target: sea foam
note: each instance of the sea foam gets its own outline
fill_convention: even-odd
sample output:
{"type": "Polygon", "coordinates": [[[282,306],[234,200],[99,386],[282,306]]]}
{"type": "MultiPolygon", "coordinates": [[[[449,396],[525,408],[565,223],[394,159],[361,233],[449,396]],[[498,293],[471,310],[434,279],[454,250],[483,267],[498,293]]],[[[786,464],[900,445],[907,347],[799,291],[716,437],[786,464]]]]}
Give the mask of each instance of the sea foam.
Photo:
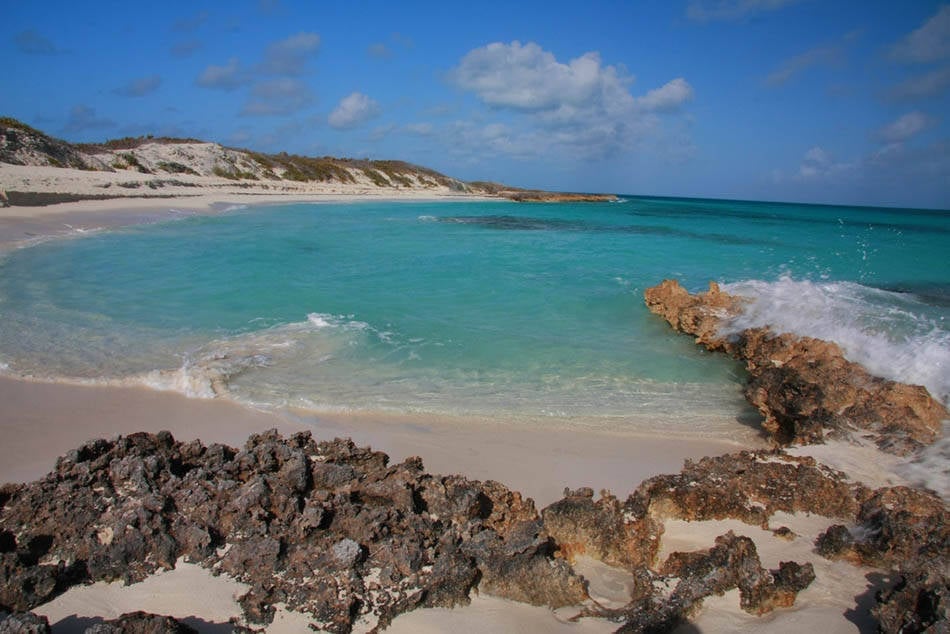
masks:
{"type": "Polygon", "coordinates": [[[724,334],[735,334],[747,328],[769,326],[773,331],[830,340],[838,344],[848,359],[861,364],[872,374],[893,380],[926,387],[931,395],[945,404],[950,403],[950,334],[943,323],[943,317],[912,295],[887,291],[851,282],[817,282],[783,277],[773,282],[751,280],[722,285],[724,291],[750,299],[742,314],[724,326],[724,334]]]}

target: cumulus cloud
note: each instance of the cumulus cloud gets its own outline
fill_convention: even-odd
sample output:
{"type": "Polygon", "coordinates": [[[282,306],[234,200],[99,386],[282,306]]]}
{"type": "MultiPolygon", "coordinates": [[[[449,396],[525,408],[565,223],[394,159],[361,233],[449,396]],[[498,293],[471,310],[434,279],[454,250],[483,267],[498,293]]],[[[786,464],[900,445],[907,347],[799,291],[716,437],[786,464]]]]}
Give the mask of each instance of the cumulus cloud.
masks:
{"type": "Polygon", "coordinates": [[[459,88],[473,93],[484,104],[495,110],[504,110],[514,115],[520,125],[507,129],[503,136],[493,128],[456,129],[462,140],[481,143],[489,149],[516,154],[531,152],[542,155],[555,149],[567,149],[579,156],[602,157],[630,147],[659,127],[658,113],[672,113],[693,97],[693,89],[685,79],[678,78],[637,98],[629,91],[634,79],[621,67],[603,64],[598,52],[589,52],[565,63],[535,43],[514,43],[493,43],[470,51],[450,73],[449,78],[459,88]]]}
{"type": "Polygon", "coordinates": [[[246,72],[241,66],[238,58],[231,58],[226,65],[221,66],[217,65],[208,65],[198,78],[196,83],[200,86],[207,88],[225,90],[233,90],[248,83],[248,76],[246,72]]]}
{"type": "MultiPolygon", "coordinates": [[[[944,208],[950,200],[950,184],[945,177],[950,169],[950,142],[943,140],[920,144],[907,144],[903,142],[888,142],[881,138],[882,144],[870,152],[856,156],[849,160],[839,160],[822,145],[815,146],[805,152],[796,171],[792,172],[773,171],[772,177],[775,184],[794,183],[796,195],[808,192],[825,201],[836,200],[853,203],[857,199],[897,205],[944,208]]],[[[910,123],[895,126],[893,139],[906,138],[919,124],[910,123]]]]}
{"type": "Polygon", "coordinates": [[[63,52],[50,40],[36,31],[31,29],[19,32],[15,37],[14,41],[18,49],[23,53],[35,55],[55,55],[63,52]]]}
{"type": "Polygon", "coordinates": [[[261,71],[268,74],[284,76],[297,76],[302,74],[308,60],[319,50],[320,40],[318,33],[303,32],[275,42],[270,45],[265,52],[263,61],[261,65],[261,71]]]}
{"type": "Polygon", "coordinates": [[[534,43],[522,44],[516,40],[510,44],[494,43],[474,50],[465,55],[451,75],[454,82],[462,88],[473,92],[486,104],[526,110],[552,109],[563,105],[576,106],[589,103],[593,100],[617,99],[631,101],[626,87],[633,81],[613,66],[602,66],[598,52],[589,52],[565,64],[557,61],[554,55],[534,43]]]}
{"type": "Polygon", "coordinates": [[[920,27],[910,33],[892,47],[890,53],[892,58],[902,62],[919,63],[928,63],[950,58],[950,5],[944,5],[920,27]]]}
{"type": "Polygon", "coordinates": [[[86,105],[81,104],[73,107],[70,111],[63,129],[63,133],[72,134],[95,130],[111,128],[115,126],[115,122],[107,117],[101,117],[97,115],[95,109],[86,105]]]}
{"type": "Polygon", "coordinates": [[[894,121],[876,131],[875,136],[880,140],[886,143],[903,143],[932,125],[934,122],[929,116],[919,111],[912,111],[901,116],[894,121]]]}
{"type": "Polygon", "coordinates": [[[691,0],[687,7],[687,17],[692,20],[699,21],[730,20],[738,20],[757,14],[777,10],[800,1],[801,0],[691,0]]]}
{"type": "Polygon", "coordinates": [[[157,90],[161,84],[161,77],[156,74],[134,79],[116,89],[114,93],[121,96],[132,97],[141,97],[149,94],[157,90]]]}
{"type": "Polygon", "coordinates": [[[284,77],[259,82],[253,85],[249,99],[240,112],[244,115],[285,115],[294,113],[299,111],[311,103],[313,98],[309,88],[298,80],[284,77]]]}
{"type": "Polygon", "coordinates": [[[306,73],[306,65],[319,49],[321,38],[317,33],[302,32],[271,43],[264,52],[259,63],[244,67],[237,58],[231,58],[226,65],[209,65],[196,80],[197,85],[208,88],[230,91],[245,87],[249,88],[248,98],[241,110],[241,115],[285,115],[297,112],[314,102],[310,87],[298,78],[306,73]]]}
{"type": "Polygon", "coordinates": [[[644,108],[651,111],[668,111],[676,109],[693,98],[694,94],[693,88],[682,78],[676,78],[659,88],[650,91],[644,96],[637,99],[637,103],[644,108]]]}
{"type": "Polygon", "coordinates": [[[853,163],[836,161],[826,149],[820,146],[815,146],[806,151],[801,162],[797,175],[797,179],[807,181],[826,180],[838,177],[843,173],[854,171],[855,166],[853,163]]]}
{"type": "Polygon", "coordinates": [[[366,95],[359,92],[355,92],[342,99],[328,117],[328,123],[333,127],[339,129],[347,129],[356,127],[380,114],[381,109],[378,103],[366,95]]]}

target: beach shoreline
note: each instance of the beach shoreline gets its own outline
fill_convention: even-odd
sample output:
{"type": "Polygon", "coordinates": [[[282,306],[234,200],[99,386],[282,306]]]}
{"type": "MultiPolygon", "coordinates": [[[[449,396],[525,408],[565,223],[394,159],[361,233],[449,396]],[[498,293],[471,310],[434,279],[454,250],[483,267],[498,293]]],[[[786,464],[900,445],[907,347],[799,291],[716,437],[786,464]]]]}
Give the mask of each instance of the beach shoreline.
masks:
{"type": "Polygon", "coordinates": [[[340,193],[329,187],[323,192],[277,194],[262,192],[254,194],[244,193],[208,193],[161,197],[120,197],[108,199],[65,202],[42,206],[11,206],[0,209],[0,252],[44,240],[79,236],[93,232],[130,226],[151,224],[202,215],[215,215],[246,206],[261,207],[302,203],[318,204],[323,203],[392,202],[473,202],[499,199],[482,196],[413,190],[380,189],[374,193],[340,193]]]}
{"type": "MultiPolygon", "coordinates": [[[[318,440],[345,438],[388,454],[393,465],[419,455],[429,473],[456,474],[477,480],[495,480],[534,500],[538,510],[559,499],[566,488],[588,487],[595,491],[608,491],[623,499],[648,477],[679,472],[685,461],[765,447],[765,441],[751,447],[746,434],[742,443],[722,440],[618,433],[614,431],[505,425],[505,421],[449,420],[434,416],[370,414],[319,414],[301,411],[260,411],[227,398],[201,399],[141,386],[87,385],[0,376],[0,431],[6,440],[0,447],[0,482],[29,482],[52,470],[58,457],[92,439],[167,430],[179,441],[195,440],[241,447],[249,436],[274,428],[284,436],[308,431],[318,440]]],[[[234,205],[316,202],[484,200],[465,196],[400,197],[315,195],[235,196],[214,194],[195,199],[122,199],[73,202],[47,207],[10,207],[0,214],[0,250],[102,230],[201,214],[224,213],[234,205]]],[[[855,593],[869,592],[864,578],[874,570],[845,563],[823,564],[824,581],[805,594],[801,605],[760,620],[738,610],[736,596],[709,602],[696,625],[718,632],[734,628],[781,632],[803,622],[837,632],[858,631],[869,624],[840,617],[852,607],[855,593]]],[[[395,621],[394,631],[496,630],[539,631],[610,631],[614,625],[601,620],[584,619],[580,624],[568,623],[563,614],[496,599],[477,598],[471,606],[452,610],[423,610],[395,621]]],[[[799,558],[811,557],[811,543],[833,520],[790,516],[784,519],[795,533],[799,558]]],[[[725,527],[697,522],[677,526],[674,536],[678,547],[702,549],[725,527]]],[[[123,590],[136,609],[160,612],[168,603],[138,584],[123,590]]],[[[61,596],[67,607],[86,600],[91,605],[108,605],[117,584],[97,584],[81,589],[104,593],[77,599],[72,590],[61,596]]],[[[211,573],[182,565],[182,577],[167,571],[169,584],[180,578],[197,588],[213,582],[211,573]]],[[[875,486],[905,484],[880,468],[871,475],[875,486]]],[[[771,553],[785,548],[769,533],[755,537],[771,553]]],[[[184,603],[179,616],[203,615],[201,602],[184,603]]],[[[848,448],[832,446],[821,461],[829,464],[848,448]]],[[[219,608],[240,617],[240,606],[234,601],[219,608]]],[[[117,616],[104,613],[79,615],[85,618],[117,616]]],[[[69,617],[68,613],[49,611],[49,616],[69,617]]],[[[814,453],[803,447],[797,455],[814,453]]]]}

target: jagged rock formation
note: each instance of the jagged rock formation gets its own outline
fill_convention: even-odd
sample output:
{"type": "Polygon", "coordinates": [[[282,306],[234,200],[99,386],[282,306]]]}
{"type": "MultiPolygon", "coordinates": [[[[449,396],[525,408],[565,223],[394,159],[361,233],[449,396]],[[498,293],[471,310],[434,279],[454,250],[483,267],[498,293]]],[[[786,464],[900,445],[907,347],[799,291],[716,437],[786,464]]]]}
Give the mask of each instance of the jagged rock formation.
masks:
{"type": "MultiPolygon", "coordinates": [[[[872,438],[880,449],[904,455],[934,441],[941,434],[941,422],[950,415],[923,387],[907,385],[871,376],[858,364],[847,361],[837,345],[816,339],[773,333],[766,328],[748,329],[732,339],[721,336],[721,323],[741,311],[743,299],[722,293],[714,282],[708,292],[691,295],[676,282],[669,280],[646,291],[646,302],[651,311],[665,318],[675,329],[695,336],[697,343],[745,361],[750,374],[745,396],[765,416],[763,426],[778,444],[820,442],[824,437],[854,433],[872,438]]],[[[837,501],[838,507],[809,511],[847,519],[853,528],[837,523],[816,540],[816,551],[825,557],[894,570],[900,576],[896,586],[878,595],[878,605],[872,610],[883,632],[936,631],[947,627],[950,604],[950,531],[946,504],[934,494],[904,487],[889,487],[872,491],[860,485],[843,486],[839,483],[809,482],[800,488],[808,497],[821,490],[820,500],[837,501]]],[[[722,473],[719,480],[730,484],[719,492],[733,498],[729,503],[714,502],[727,516],[754,522],[760,516],[767,519],[769,510],[758,511],[760,492],[747,487],[747,471],[745,466],[732,478],[722,473]],[[746,499],[752,508],[742,509],[746,499]]],[[[669,489],[676,513],[704,508],[709,491],[692,498],[688,486],[669,489]]],[[[776,475],[784,488],[790,474],[776,475]]],[[[702,471],[710,474],[708,459],[702,471]]],[[[658,490],[668,485],[664,476],[658,490]]],[[[774,491],[765,496],[775,501],[774,491]]],[[[689,463],[681,475],[691,471],[689,463]]]]}
{"type": "Polygon", "coordinates": [[[722,292],[714,282],[708,292],[691,295],[677,281],[668,280],[645,291],[647,308],[668,321],[676,330],[695,336],[697,342],[710,350],[726,352],[745,363],[750,375],[745,391],[746,397],[764,416],[763,427],[778,444],[819,442],[827,435],[846,435],[853,432],[872,438],[880,448],[893,453],[907,454],[935,441],[941,434],[942,420],[950,418],[950,413],[921,386],[912,386],[872,376],[859,364],[848,361],[835,343],[773,332],[766,328],[747,329],[735,337],[727,338],[721,334],[724,321],[740,312],[743,300],[722,292]]]}
{"type": "Polygon", "coordinates": [[[73,584],[98,580],[139,581],[160,567],[171,568],[180,556],[248,583],[252,590],[240,600],[250,622],[268,622],[278,601],[311,615],[319,628],[344,633],[360,618],[384,625],[398,613],[422,606],[449,606],[467,601],[469,590],[480,581],[483,589],[502,597],[557,607],[579,603],[587,597],[584,583],[564,561],[553,559],[553,548],[543,531],[532,502],[494,482],[473,482],[457,476],[437,477],[425,473],[418,458],[390,467],[386,455],[354,446],[351,441],[315,442],[305,433],[285,441],[274,433],[252,436],[241,452],[221,445],[175,442],[169,433],[131,435],[114,441],[96,440],[60,459],[54,472],[30,486],[5,486],[0,493],[0,607],[23,612],[41,604],[73,584]]]}
{"type": "MultiPolygon", "coordinates": [[[[252,436],[241,451],[218,445],[177,442],[166,432],[90,442],[59,460],[54,471],[37,483],[0,487],[0,608],[25,613],[74,585],[96,580],[138,581],[182,557],[251,585],[240,601],[249,623],[268,623],[276,602],[309,614],[319,629],[346,633],[357,623],[383,627],[397,614],[419,607],[465,604],[472,589],[523,602],[559,608],[587,601],[586,581],[573,571],[569,559],[580,551],[626,569],[642,582],[627,611],[597,614],[620,620],[643,619],[642,607],[653,606],[669,619],[687,618],[708,595],[729,585],[752,593],[743,606],[757,614],[788,603],[809,575],[792,569],[766,572],[740,538],[726,536],[727,547],[694,556],[680,555],[675,569],[652,570],[673,484],[647,483],[624,503],[606,495],[594,503],[592,490],[574,491],[539,515],[531,501],[495,482],[474,482],[458,476],[434,476],[426,473],[417,457],[391,467],[385,454],[354,446],[351,441],[316,442],[306,433],[283,439],[274,432],[252,436]],[[709,567],[724,558],[741,562],[723,577],[708,575],[709,567]]],[[[714,488],[720,476],[711,473],[703,486],[714,488]]]]}
{"type": "MultiPolygon", "coordinates": [[[[346,633],[357,623],[383,627],[399,613],[419,607],[464,604],[473,588],[509,599],[554,607],[583,604],[578,615],[614,619],[624,631],[666,631],[695,615],[705,597],[738,587],[743,609],[755,615],[790,605],[815,576],[810,564],[783,562],[776,570],[765,570],[750,539],[727,532],[709,550],[673,554],[665,561],[656,561],[666,519],[674,518],[695,521],[732,518],[767,529],[775,511],[813,513],[838,520],[815,544],[821,555],[897,570],[902,582],[881,597],[875,613],[883,625],[946,622],[947,566],[950,537],[944,502],[929,493],[898,487],[871,490],[806,457],[792,457],[779,450],[741,452],[687,463],[681,473],[647,479],[624,502],[604,492],[596,501],[592,489],[573,490],[538,514],[531,501],[497,483],[427,474],[416,457],[392,466],[385,455],[342,440],[317,443],[306,433],[283,439],[274,432],[252,436],[242,450],[195,442],[179,443],[165,432],[91,441],[58,461],[55,471],[34,484],[0,486],[0,610],[31,610],[75,584],[98,580],[137,581],[182,557],[247,583],[252,589],[240,599],[248,623],[268,623],[276,602],[309,614],[320,629],[346,633]],[[571,561],[580,553],[629,571],[635,582],[628,606],[610,610],[588,601],[586,582],[572,570],[571,561]]],[[[137,615],[143,632],[175,625],[149,615],[137,615]]],[[[96,625],[106,631],[138,631],[129,623],[96,625]]]]}
{"type": "Polygon", "coordinates": [[[948,511],[942,500],[928,493],[905,487],[882,488],[865,496],[855,517],[855,529],[849,530],[845,525],[833,525],[815,540],[817,552],[830,559],[843,559],[858,564],[894,569],[898,575],[898,581],[893,587],[880,593],[873,612],[884,632],[923,632],[934,626],[946,628],[950,618],[950,527],[947,523],[948,511]]]}
{"type": "MultiPolygon", "coordinates": [[[[171,617],[140,612],[133,612],[121,615],[118,619],[105,620],[85,628],[84,634],[195,634],[197,630],[171,617]]],[[[0,611],[0,634],[50,634],[52,630],[46,618],[32,613],[16,613],[5,615],[0,611]]],[[[233,632],[245,631],[242,626],[234,626],[233,632]]]]}

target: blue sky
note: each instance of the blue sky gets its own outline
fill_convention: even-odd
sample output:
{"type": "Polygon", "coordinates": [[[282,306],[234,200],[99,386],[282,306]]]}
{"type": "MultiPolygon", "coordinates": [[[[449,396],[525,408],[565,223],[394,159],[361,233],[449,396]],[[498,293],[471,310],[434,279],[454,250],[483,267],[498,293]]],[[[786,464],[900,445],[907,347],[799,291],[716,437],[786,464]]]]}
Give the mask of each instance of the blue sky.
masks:
{"type": "Polygon", "coordinates": [[[19,2],[4,0],[0,47],[6,70],[0,111],[72,142],[149,134],[198,137],[237,147],[315,155],[406,159],[467,180],[493,180],[526,187],[643,194],[950,208],[950,4],[924,1],[742,0],[647,0],[640,2],[416,2],[251,0],[227,2],[19,2]]]}

